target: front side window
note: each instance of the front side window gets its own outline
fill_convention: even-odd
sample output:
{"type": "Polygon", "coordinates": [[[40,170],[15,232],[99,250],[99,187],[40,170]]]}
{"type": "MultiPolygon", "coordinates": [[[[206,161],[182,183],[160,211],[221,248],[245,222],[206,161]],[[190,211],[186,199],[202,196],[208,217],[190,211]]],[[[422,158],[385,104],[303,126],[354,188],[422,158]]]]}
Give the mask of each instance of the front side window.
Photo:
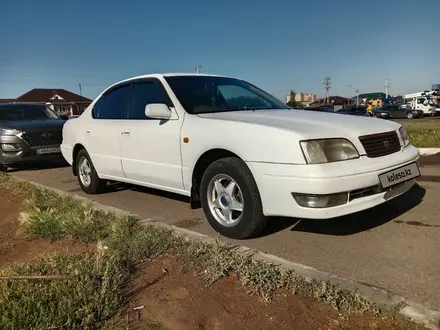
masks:
{"type": "Polygon", "coordinates": [[[279,100],[262,90],[244,81],[231,78],[208,76],[195,76],[173,76],[165,78],[182,105],[188,113],[192,114],[213,113],[218,112],[251,110],[284,109],[291,109],[279,100]]]}
{"type": "Polygon", "coordinates": [[[162,103],[171,106],[171,101],[170,101],[166,92],[160,82],[150,81],[152,82],[143,82],[135,84],[133,89],[131,105],[128,114],[128,119],[150,119],[145,116],[145,109],[146,105],[156,103],[162,103]]]}
{"type": "Polygon", "coordinates": [[[12,105],[10,106],[4,106],[0,107],[0,121],[20,121],[43,120],[56,120],[60,118],[56,113],[49,108],[43,105],[12,105]]]}
{"type": "Polygon", "coordinates": [[[123,119],[124,117],[125,109],[127,98],[129,94],[131,85],[125,85],[121,87],[118,87],[103,95],[95,104],[93,108],[92,114],[93,118],[98,119],[123,119]]]}

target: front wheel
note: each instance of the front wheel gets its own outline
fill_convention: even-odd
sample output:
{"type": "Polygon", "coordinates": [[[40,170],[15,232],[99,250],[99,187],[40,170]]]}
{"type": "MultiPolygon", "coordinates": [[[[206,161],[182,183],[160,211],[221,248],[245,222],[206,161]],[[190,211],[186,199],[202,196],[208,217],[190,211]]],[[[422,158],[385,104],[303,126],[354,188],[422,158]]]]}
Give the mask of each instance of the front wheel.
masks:
{"type": "Polygon", "coordinates": [[[412,112],[408,112],[407,114],[407,118],[409,119],[413,119],[414,116],[412,112]]]}
{"type": "Polygon", "coordinates": [[[107,182],[99,178],[91,160],[86,150],[83,149],[78,153],[76,165],[76,172],[78,177],[78,181],[83,191],[89,194],[96,194],[104,191],[107,182]]]}
{"type": "Polygon", "coordinates": [[[200,190],[201,198],[203,209],[208,221],[213,228],[222,235],[230,238],[239,239],[244,239],[256,236],[263,230],[266,224],[267,220],[262,211],[262,204],[258,188],[252,174],[246,164],[239,159],[231,157],[218,160],[214,162],[208,167],[203,175],[200,190]]]}

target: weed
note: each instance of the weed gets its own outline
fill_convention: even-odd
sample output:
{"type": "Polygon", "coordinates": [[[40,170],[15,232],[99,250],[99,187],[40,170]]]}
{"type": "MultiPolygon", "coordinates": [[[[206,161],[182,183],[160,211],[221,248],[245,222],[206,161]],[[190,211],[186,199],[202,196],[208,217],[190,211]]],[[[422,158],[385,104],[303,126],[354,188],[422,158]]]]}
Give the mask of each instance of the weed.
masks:
{"type": "Polygon", "coordinates": [[[412,123],[414,122],[404,124],[409,136],[411,143],[415,146],[419,148],[436,148],[440,147],[440,120],[439,123],[435,122],[431,123],[412,123]]]}
{"type": "MultiPolygon", "coordinates": [[[[85,242],[97,242],[97,252],[86,256],[58,256],[44,258],[33,264],[13,266],[3,271],[2,276],[37,274],[56,274],[69,275],[68,279],[37,281],[28,280],[20,281],[1,281],[0,286],[0,328],[47,328],[53,326],[64,328],[95,328],[99,325],[109,328],[128,329],[129,324],[113,324],[110,320],[124,305],[128,280],[133,271],[133,264],[144,259],[167,253],[173,254],[178,257],[184,271],[191,270],[204,278],[208,285],[233,272],[237,274],[240,281],[251,293],[260,295],[268,302],[280,288],[313,297],[345,313],[358,312],[368,312],[385,315],[386,310],[380,310],[378,306],[362,297],[359,293],[341,289],[329,282],[309,281],[290,270],[284,270],[272,264],[235,253],[232,249],[221,244],[219,240],[214,244],[207,244],[177,236],[171,231],[151,225],[144,226],[129,216],[118,216],[94,210],[89,204],[36,187],[32,184],[16,180],[6,176],[0,176],[0,184],[18,190],[29,198],[29,210],[21,216],[24,232],[31,236],[55,240],[70,236],[85,242]]],[[[162,324],[155,324],[156,329],[163,329],[162,324]]]]}
{"type": "Polygon", "coordinates": [[[58,255],[44,257],[33,263],[21,265],[14,265],[0,271],[0,276],[35,275],[33,274],[48,275],[54,274],[67,275],[67,279],[57,279],[4,280],[0,281],[0,308],[1,312],[0,329],[21,329],[61,327],[68,329],[94,329],[102,325],[104,321],[119,311],[120,306],[124,301],[124,286],[130,274],[119,267],[114,255],[103,258],[97,258],[93,254],[88,255],[74,256],[58,255]]]}

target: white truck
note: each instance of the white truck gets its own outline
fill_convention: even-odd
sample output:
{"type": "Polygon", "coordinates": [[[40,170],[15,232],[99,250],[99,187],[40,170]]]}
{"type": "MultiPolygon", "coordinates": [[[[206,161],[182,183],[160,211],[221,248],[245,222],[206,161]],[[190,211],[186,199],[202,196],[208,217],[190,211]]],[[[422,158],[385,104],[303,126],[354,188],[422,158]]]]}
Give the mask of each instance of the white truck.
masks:
{"type": "Polygon", "coordinates": [[[436,115],[436,107],[440,106],[436,103],[436,102],[431,95],[431,92],[422,92],[418,93],[408,94],[404,96],[405,103],[405,107],[407,108],[421,110],[423,111],[425,115],[433,116],[436,115]]]}

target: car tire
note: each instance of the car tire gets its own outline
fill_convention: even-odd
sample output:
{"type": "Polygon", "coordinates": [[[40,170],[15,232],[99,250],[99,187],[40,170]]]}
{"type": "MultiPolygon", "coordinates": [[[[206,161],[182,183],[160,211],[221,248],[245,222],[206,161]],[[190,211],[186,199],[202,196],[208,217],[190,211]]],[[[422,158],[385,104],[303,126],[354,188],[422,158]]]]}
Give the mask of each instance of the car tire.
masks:
{"type": "Polygon", "coordinates": [[[84,149],[79,152],[77,156],[76,169],[77,176],[79,184],[84,192],[88,194],[95,194],[100,193],[104,191],[106,187],[107,181],[100,179],[95,169],[90,157],[85,149],[84,149]]]}
{"type": "Polygon", "coordinates": [[[412,112],[408,112],[407,114],[407,118],[409,119],[413,119],[414,117],[413,113],[412,112]]]}
{"type": "Polygon", "coordinates": [[[264,215],[260,196],[257,185],[250,170],[242,160],[232,157],[217,160],[208,166],[202,177],[200,188],[201,203],[206,217],[212,228],[225,237],[236,239],[244,239],[254,237],[261,233],[267,223],[267,219],[264,215]]]}

